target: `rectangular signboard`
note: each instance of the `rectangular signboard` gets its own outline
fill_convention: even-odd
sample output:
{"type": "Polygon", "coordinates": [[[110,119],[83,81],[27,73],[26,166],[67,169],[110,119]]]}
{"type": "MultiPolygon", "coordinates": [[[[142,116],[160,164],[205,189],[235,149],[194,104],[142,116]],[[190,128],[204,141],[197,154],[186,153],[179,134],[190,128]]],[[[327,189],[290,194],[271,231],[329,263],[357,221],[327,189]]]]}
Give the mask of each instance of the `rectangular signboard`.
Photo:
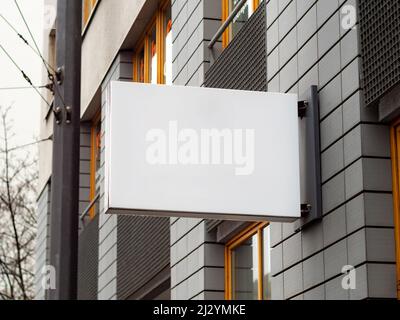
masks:
{"type": "Polygon", "coordinates": [[[166,216],[175,216],[250,221],[254,220],[289,221],[300,217],[299,133],[297,95],[287,94],[189,87],[152,85],[123,82],[112,82],[108,90],[105,119],[105,207],[107,213],[166,216]]]}

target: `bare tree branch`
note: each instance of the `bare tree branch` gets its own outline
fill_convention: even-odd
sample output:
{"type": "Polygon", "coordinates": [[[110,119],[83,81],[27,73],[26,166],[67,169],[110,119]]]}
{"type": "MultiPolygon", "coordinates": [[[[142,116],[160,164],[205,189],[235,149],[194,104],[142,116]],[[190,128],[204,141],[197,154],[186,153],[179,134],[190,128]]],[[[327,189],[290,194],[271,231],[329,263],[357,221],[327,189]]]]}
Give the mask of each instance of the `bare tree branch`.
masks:
{"type": "Polygon", "coordinates": [[[0,299],[32,299],[34,295],[34,250],[36,235],[36,218],[35,207],[37,172],[37,161],[28,153],[15,152],[9,147],[11,140],[14,136],[12,132],[12,121],[8,118],[9,109],[3,110],[0,106],[0,121],[2,128],[0,163],[0,281],[0,299]]]}

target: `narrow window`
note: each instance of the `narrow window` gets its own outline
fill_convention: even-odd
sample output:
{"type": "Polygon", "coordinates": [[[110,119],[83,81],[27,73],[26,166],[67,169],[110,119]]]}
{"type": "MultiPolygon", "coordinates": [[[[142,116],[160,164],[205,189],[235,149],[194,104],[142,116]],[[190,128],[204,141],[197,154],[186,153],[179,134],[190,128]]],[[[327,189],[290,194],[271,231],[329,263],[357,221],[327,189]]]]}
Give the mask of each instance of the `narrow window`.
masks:
{"type": "Polygon", "coordinates": [[[83,0],[83,27],[85,27],[94,9],[96,4],[97,4],[98,0],[83,0]]]}
{"type": "Polygon", "coordinates": [[[134,55],[133,62],[133,81],[143,83],[147,82],[146,54],[146,37],[140,44],[134,55]]]}
{"type": "Polygon", "coordinates": [[[163,10],[163,32],[164,38],[163,36],[164,41],[163,50],[164,55],[163,64],[164,64],[163,69],[163,83],[167,85],[172,85],[172,29],[171,6],[168,0],[167,4],[163,10]]]}
{"type": "Polygon", "coordinates": [[[391,128],[391,151],[392,165],[393,187],[394,218],[395,231],[396,253],[397,286],[397,296],[400,300],[400,119],[396,120],[391,128]]]}
{"type": "MultiPolygon", "coordinates": [[[[223,36],[223,47],[225,48],[233,38],[240,30],[257,8],[259,4],[260,0],[247,0],[247,1],[240,10],[234,18],[232,22],[225,32],[223,36]]],[[[222,0],[222,20],[223,22],[227,20],[230,14],[241,0],[222,0]]]]}
{"type": "Polygon", "coordinates": [[[137,82],[155,84],[172,84],[172,30],[171,7],[170,1],[165,1],[158,8],[148,27],[146,28],[140,44],[135,52],[133,60],[134,71],[133,74],[133,80],[137,82]]]}
{"type": "Polygon", "coordinates": [[[268,223],[255,223],[234,238],[226,245],[225,254],[225,294],[227,300],[267,300],[271,299],[271,276],[270,245],[269,241],[270,235],[268,223]]]}
{"type": "Polygon", "coordinates": [[[149,68],[149,83],[153,84],[157,84],[158,64],[157,40],[156,24],[156,22],[151,28],[149,33],[148,36],[148,40],[149,46],[148,44],[149,68]]]}
{"type": "MultiPolygon", "coordinates": [[[[91,149],[90,172],[90,203],[94,200],[99,191],[98,188],[98,183],[100,179],[101,155],[101,117],[99,113],[94,119],[92,123],[91,134],[91,149]]],[[[92,208],[89,213],[90,218],[92,219],[99,214],[99,207],[97,202],[92,208]]]]}

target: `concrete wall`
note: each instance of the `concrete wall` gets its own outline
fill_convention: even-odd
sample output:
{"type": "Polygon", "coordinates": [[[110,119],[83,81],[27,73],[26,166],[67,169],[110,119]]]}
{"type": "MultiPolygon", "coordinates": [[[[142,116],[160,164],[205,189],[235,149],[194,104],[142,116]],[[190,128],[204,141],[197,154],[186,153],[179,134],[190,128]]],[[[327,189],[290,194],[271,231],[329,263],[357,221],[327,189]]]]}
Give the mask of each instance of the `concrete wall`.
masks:
{"type": "Polygon", "coordinates": [[[267,19],[268,83],[269,91],[292,92],[302,95],[312,85],[318,85],[320,94],[322,167],[323,220],[301,232],[294,233],[293,224],[273,223],[271,231],[273,279],[272,284],[272,294],[275,299],[341,299],[396,298],[395,252],[394,243],[389,127],[379,124],[377,110],[364,108],[360,71],[360,54],[357,29],[345,30],[341,27],[341,6],[349,4],[355,6],[356,1],[330,0],[309,1],[270,0],[267,4],[267,19]],[[357,290],[343,290],[341,286],[343,265],[356,266],[357,290]]]}
{"type": "Polygon", "coordinates": [[[82,49],[82,77],[81,116],[85,113],[88,107],[103,81],[128,34],[133,24],[137,18],[146,0],[101,0],[98,4],[96,11],[90,20],[90,26],[86,28],[83,40],[82,49]]]}
{"type": "MultiPolygon", "coordinates": [[[[224,299],[224,246],[216,242],[215,237],[207,232],[205,220],[199,219],[171,218],[171,299],[224,299]]],[[[204,82],[204,74],[209,68],[211,59],[207,44],[221,24],[221,1],[209,0],[172,0],[173,62],[173,81],[174,85],[202,86],[204,82]]],[[[216,43],[216,49],[221,48],[221,42],[216,43]]]]}
{"type": "MultiPolygon", "coordinates": [[[[43,39],[42,52],[44,57],[53,68],[55,65],[55,16],[50,13],[56,13],[57,4],[57,0],[44,0],[44,6],[45,10],[44,15],[44,22],[43,39]]],[[[51,175],[52,165],[52,141],[48,141],[39,144],[39,174],[38,189],[39,193],[44,189],[51,175]]],[[[53,122],[54,120],[52,112],[49,112],[49,106],[43,102],[41,103],[40,122],[40,126],[39,139],[48,139],[53,134],[53,122]]],[[[41,89],[42,95],[46,98],[49,103],[51,103],[53,96],[49,90],[45,89],[41,89]]],[[[50,82],[47,76],[47,72],[43,71],[42,78],[42,83],[46,84],[50,82]]]]}

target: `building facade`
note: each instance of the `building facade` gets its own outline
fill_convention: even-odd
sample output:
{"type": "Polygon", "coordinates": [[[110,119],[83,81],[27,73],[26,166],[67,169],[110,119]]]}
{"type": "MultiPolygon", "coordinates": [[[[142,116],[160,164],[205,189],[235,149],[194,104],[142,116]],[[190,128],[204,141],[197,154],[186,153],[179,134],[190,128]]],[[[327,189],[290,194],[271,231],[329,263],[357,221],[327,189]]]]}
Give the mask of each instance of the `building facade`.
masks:
{"type": "MultiPolygon", "coordinates": [[[[400,5],[395,1],[339,0],[154,0],[83,0],[81,124],[80,175],[80,212],[76,212],[80,230],[79,240],[78,295],[80,299],[340,299],[348,300],[371,299],[396,299],[400,288],[399,154],[400,76],[400,5]],[[319,99],[322,218],[300,229],[297,223],[236,222],[200,219],[106,215],[104,207],[104,160],[105,114],[110,80],[158,84],[293,93],[305,100],[311,86],[317,86],[319,99]],[[211,46],[211,41],[239,3],[244,3],[229,25],[211,46]],[[354,275],[355,285],[345,280],[354,275]]],[[[41,149],[38,252],[37,299],[47,297],[40,283],[42,266],[48,264],[51,175],[51,146],[43,145],[41,149]]],[[[51,135],[53,116],[43,111],[42,138],[51,135]]],[[[51,57],[56,32],[52,29],[46,49],[51,57]]]]}

